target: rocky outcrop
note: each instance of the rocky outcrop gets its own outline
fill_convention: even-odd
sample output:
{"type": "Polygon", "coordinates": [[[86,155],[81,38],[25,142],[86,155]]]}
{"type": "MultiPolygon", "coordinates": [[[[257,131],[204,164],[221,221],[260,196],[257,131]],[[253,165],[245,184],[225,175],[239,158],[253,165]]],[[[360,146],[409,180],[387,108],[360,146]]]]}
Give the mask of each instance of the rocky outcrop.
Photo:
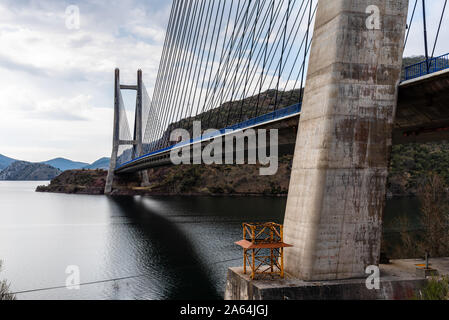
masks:
{"type": "Polygon", "coordinates": [[[39,186],[36,191],[39,192],[65,193],[70,194],[81,194],[100,195],[104,193],[104,189],[107,171],[101,170],[72,170],[64,172],[52,180],[48,186],[39,186]]]}
{"type": "MultiPolygon", "coordinates": [[[[285,196],[287,194],[291,167],[292,156],[280,157],[278,173],[273,176],[259,176],[259,165],[243,165],[239,166],[229,165],[213,165],[209,166],[187,165],[154,168],[148,171],[150,186],[141,188],[139,175],[120,176],[114,181],[113,195],[232,195],[236,196],[255,195],[285,196]]],[[[37,192],[73,193],[80,194],[103,194],[107,172],[103,170],[72,170],[63,173],[51,181],[50,185],[38,187],[37,192]]]]}

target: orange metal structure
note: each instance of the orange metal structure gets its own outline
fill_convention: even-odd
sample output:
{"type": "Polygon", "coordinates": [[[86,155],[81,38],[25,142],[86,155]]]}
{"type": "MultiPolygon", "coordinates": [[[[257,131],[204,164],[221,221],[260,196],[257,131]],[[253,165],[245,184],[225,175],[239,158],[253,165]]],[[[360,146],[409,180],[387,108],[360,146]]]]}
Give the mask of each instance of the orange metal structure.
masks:
{"type": "Polygon", "coordinates": [[[255,279],[256,275],[265,276],[273,276],[278,275],[282,278],[284,278],[284,248],[293,246],[283,243],[283,227],[282,225],[270,222],[271,223],[243,223],[243,240],[235,243],[244,249],[244,273],[247,274],[247,264],[251,270],[251,279],[255,279]]]}

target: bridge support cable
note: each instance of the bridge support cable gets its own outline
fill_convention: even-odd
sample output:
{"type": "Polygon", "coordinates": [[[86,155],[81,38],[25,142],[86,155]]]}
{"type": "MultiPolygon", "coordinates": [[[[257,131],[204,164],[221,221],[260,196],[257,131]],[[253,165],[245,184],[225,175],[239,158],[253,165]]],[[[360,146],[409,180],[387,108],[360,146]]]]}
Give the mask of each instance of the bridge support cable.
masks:
{"type": "MultiPolygon", "coordinates": [[[[444,0],[443,5],[439,14],[438,26],[432,48],[429,47],[428,27],[427,23],[429,19],[425,0],[421,0],[422,8],[423,30],[424,55],[426,60],[405,67],[405,80],[410,80],[416,78],[442,70],[447,69],[449,66],[447,58],[447,54],[435,58],[435,53],[438,43],[447,7],[448,0],[444,0]],[[432,49],[431,54],[429,54],[429,49],[432,49]]],[[[404,42],[404,51],[407,46],[409,38],[415,18],[418,4],[418,0],[415,0],[409,21],[408,21],[406,34],[404,42]]],[[[432,17],[432,20],[438,21],[432,17]]]]}
{"type": "Polygon", "coordinates": [[[183,2],[185,6],[184,7],[180,18],[175,22],[175,26],[172,37],[172,44],[170,48],[170,52],[166,60],[165,65],[164,77],[161,83],[161,91],[159,95],[159,98],[155,103],[157,107],[159,121],[153,130],[153,142],[155,146],[159,143],[158,136],[164,129],[164,122],[163,120],[167,111],[166,102],[175,83],[176,76],[179,70],[179,63],[180,55],[182,52],[182,44],[185,39],[185,35],[188,29],[188,23],[195,19],[197,7],[197,2],[192,0],[183,2]],[[193,9],[192,8],[192,3],[194,2],[193,9]],[[193,19],[191,18],[193,13],[193,19]]]}
{"type": "Polygon", "coordinates": [[[439,24],[435,39],[433,48],[431,58],[431,63],[434,57],[435,52],[439,37],[442,25],[443,20],[447,6],[447,4],[448,0],[445,0],[442,11],[441,16],[439,22],[439,24]]]}
{"type": "MultiPolygon", "coordinates": [[[[229,63],[231,60],[232,51],[235,45],[238,38],[236,34],[237,27],[238,23],[234,23],[234,25],[232,33],[230,39],[230,45],[228,45],[229,49],[226,54],[227,58],[225,62],[225,66],[221,73],[225,72],[224,75],[223,84],[221,85],[221,89],[219,93],[220,105],[222,105],[224,99],[225,99],[223,95],[223,88],[226,87],[227,82],[229,73],[230,73],[230,65],[229,63]]],[[[237,4],[237,12],[239,15],[242,11],[243,12],[240,8],[241,1],[239,0],[237,4]]],[[[220,114],[217,114],[217,126],[220,116],[220,114]]],[[[218,84],[220,79],[216,79],[218,84]]]]}
{"type": "Polygon", "coordinates": [[[168,90],[170,98],[164,108],[168,111],[169,119],[167,120],[163,120],[163,124],[168,123],[162,127],[162,132],[167,132],[161,136],[161,140],[168,140],[166,136],[170,134],[172,119],[177,117],[182,113],[185,108],[181,101],[181,99],[185,98],[186,93],[186,88],[188,88],[188,84],[185,77],[191,73],[191,68],[193,56],[193,49],[197,41],[197,37],[199,30],[199,22],[201,14],[204,10],[204,2],[201,2],[201,8],[197,8],[200,1],[196,1],[194,7],[193,19],[186,21],[186,26],[185,30],[188,32],[182,35],[183,40],[180,49],[182,54],[178,56],[180,60],[181,66],[177,71],[174,81],[174,85],[168,90]],[[172,106],[180,106],[177,108],[172,106]]]}
{"type": "Polygon", "coordinates": [[[220,13],[221,4],[218,5],[216,15],[214,20],[215,22],[219,20],[219,24],[213,22],[213,28],[211,36],[212,37],[209,46],[206,64],[204,68],[203,67],[204,71],[202,83],[202,88],[206,87],[206,92],[199,97],[196,112],[197,115],[201,106],[204,94],[205,100],[211,88],[210,83],[212,74],[213,66],[213,62],[215,61],[215,57],[217,52],[218,43],[220,32],[216,32],[216,30],[220,31],[223,21],[226,3],[223,0],[223,5],[220,13]],[[211,66],[210,61],[212,51],[212,47],[214,43],[214,38],[216,34],[216,38],[213,53],[212,62],[211,66]],[[207,83],[207,88],[206,85],[206,77],[209,70],[209,79],[207,83]]]}
{"type": "MultiPolygon", "coordinates": [[[[211,112],[213,116],[216,115],[215,127],[226,127],[229,122],[229,114],[233,106],[232,102],[234,97],[235,89],[232,93],[232,89],[236,87],[235,80],[233,82],[225,83],[228,76],[232,78],[236,76],[233,74],[239,72],[238,68],[235,67],[235,62],[239,60],[239,54],[241,50],[240,45],[238,50],[235,51],[234,55],[229,55],[227,63],[228,65],[228,69],[226,74],[224,77],[219,100],[212,97],[209,103],[209,110],[213,110],[211,112]],[[228,111],[227,111],[225,116],[226,120],[220,122],[222,113],[220,108],[214,107],[217,105],[217,101],[219,106],[225,106],[222,104],[226,103],[228,111]]],[[[249,38],[243,47],[243,51],[247,50],[250,43],[249,38]]],[[[238,80],[237,86],[242,86],[242,75],[238,80]]],[[[221,81],[222,74],[217,74],[217,81],[221,81]]],[[[264,23],[259,27],[260,32],[262,30],[265,24],[266,19],[264,19],[264,23]]],[[[283,1],[279,1],[278,9],[282,5],[283,1]]],[[[265,7],[266,1],[262,2],[262,7],[265,7]]],[[[255,60],[253,55],[253,59],[257,65],[257,56],[255,60]]],[[[238,103],[235,104],[237,107],[238,103]]]]}
{"type": "Polygon", "coordinates": [[[423,25],[424,43],[425,50],[426,64],[426,70],[428,74],[429,72],[429,60],[428,45],[427,28],[426,5],[425,0],[422,0],[423,21],[423,25]]]}
{"type": "MultiPolygon", "coordinates": [[[[272,68],[273,64],[277,57],[276,54],[279,48],[281,35],[280,31],[282,27],[282,22],[275,37],[276,46],[271,48],[268,54],[268,57],[270,61],[268,65],[269,70],[272,68]]],[[[285,65],[281,67],[280,60],[277,64],[272,76],[269,85],[266,87],[271,88],[274,81],[279,70],[283,73],[285,69],[285,65]]],[[[293,30],[294,32],[294,27],[298,21],[298,18],[302,15],[297,15],[294,23],[289,35],[287,43],[291,37],[293,30]]],[[[268,77],[268,73],[265,73],[260,81],[261,85],[265,85],[265,82],[268,77]]],[[[268,107],[265,111],[265,113],[271,111],[268,107]]],[[[296,40],[297,32],[295,35],[295,41],[292,45],[297,42],[296,40]]],[[[290,56],[292,46],[290,48],[288,56],[290,56]]],[[[264,97],[263,103],[266,101],[267,97],[264,97]]],[[[282,21],[285,21],[286,17],[285,15],[282,21]]],[[[299,52],[302,48],[302,44],[299,48],[299,52]]],[[[286,85],[290,79],[287,78],[286,85]]],[[[275,94],[276,92],[279,90],[275,90],[275,94]]],[[[303,13],[302,17],[305,15],[303,13]]],[[[252,93],[255,94],[255,91],[252,93]]],[[[264,113],[262,110],[262,114],[264,113]]],[[[297,26],[300,27],[300,25],[297,26]]],[[[301,21],[302,23],[302,18],[301,21]]],[[[259,92],[260,94],[260,89],[259,92]]]]}
{"type": "MultiPolygon", "coordinates": [[[[179,92],[184,92],[186,84],[183,80],[184,76],[189,72],[189,65],[188,61],[191,61],[193,44],[195,43],[195,35],[198,28],[195,24],[200,16],[200,11],[198,6],[199,2],[198,0],[194,5],[192,17],[193,19],[186,20],[184,30],[181,36],[181,40],[179,46],[179,53],[177,57],[177,68],[171,86],[167,85],[168,99],[163,107],[166,111],[166,115],[162,121],[163,125],[162,128],[162,132],[166,131],[158,142],[159,146],[162,140],[168,140],[167,134],[170,130],[170,122],[173,118],[176,112],[179,112],[181,108],[169,107],[175,105],[179,105],[179,99],[184,94],[179,92]]],[[[158,134],[162,134],[160,130],[158,134]]]]}
{"type": "MultiPolygon", "coordinates": [[[[304,49],[304,54],[305,60],[300,63],[300,72],[305,69],[307,56],[309,51],[306,44],[307,30],[306,34],[303,38],[299,47],[298,54],[304,49]]],[[[298,82],[296,80],[293,86],[293,90],[291,90],[290,99],[292,99],[292,97],[295,93],[296,86],[298,82]]],[[[274,73],[268,86],[269,89],[271,87],[275,79],[275,75],[274,73]]],[[[304,10],[298,27],[300,26],[306,14],[306,10],[304,10]]],[[[284,91],[286,91],[290,80],[291,72],[287,78],[289,80],[286,82],[286,86],[284,87],[284,91]]],[[[267,105],[266,110],[261,113],[271,112],[270,105],[267,105]]],[[[269,67],[270,69],[274,60],[275,56],[273,55],[270,61],[269,67]]],[[[288,53],[287,58],[290,58],[290,56],[293,46],[291,46],[288,53]]],[[[276,73],[278,70],[278,68],[281,68],[280,61],[276,66],[276,73]]],[[[294,104],[301,100],[297,97],[294,101],[294,104]]],[[[267,96],[262,101],[262,106],[267,99],[267,96]]],[[[296,67],[297,63],[292,64],[292,68],[296,67]]],[[[263,81],[263,85],[268,77],[267,78],[267,74],[263,81]]],[[[284,73],[285,65],[282,68],[282,73],[284,73]]],[[[300,93],[302,90],[302,86],[301,84],[299,91],[300,93]]],[[[288,38],[288,41],[290,41],[291,33],[288,38]]],[[[294,39],[298,38],[296,33],[294,39]]],[[[309,0],[311,4],[313,0],[309,0]]],[[[310,28],[309,24],[306,28],[310,28]]],[[[296,19],[298,19],[298,15],[296,19]]]]}
{"type": "MultiPolygon", "coordinates": [[[[206,123],[209,127],[210,123],[210,112],[206,113],[206,107],[209,95],[215,96],[218,89],[218,84],[215,80],[217,79],[212,80],[212,76],[214,69],[215,53],[214,54],[214,58],[212,64],[210,68],[208,84],[208,88],[210,87],[211,89],[207,91],[205,96],[200,119],[202,122],[207,115],[206,123]]],[[[230,9],[226,11],[229,12],[226,24],[226,26],[222,41],[223,44],[227,42],[228,35],[231,21],[232,11],[234,4],[234,0],[230,0],[230,9]]],[[[220,73],[224,64],[224,60],[226,55],[226,50],[225,45],[222,45],[220,57],[218,64],[217,70],[216,72],[220,73]]],[[[220,32],[218,32],[214,52],[217,52],[219,46],[220,40],[220,32]]],[[[225,11],[226,4],[224,1],[224,6],[223,11],[225,11]]]]}
{"type": "MultiPolygon", "coordinates": [[[[254,1],[232,0],[220,2],[212,0],[174,0],[152,98],[149,97],[143,84],[140,98],[140,117],[144,121],[140,132],[143,142],[141,149],[147,155],[171,146],[170,135],[174,129],[183,128],[192,133],[194,121],[204,121],[201,128],[205,130],[212,126],[218,130],[297,104],[301,99],[303,80],[298,81],[298,76],[305,73],[314,15],[313,0],[266,0],[254,1]]],[[[121,160],[136,159],[140,153],[137,146],[131,146],[132,152],[123,151],[118,162],[120,167],[121,160]]],[[[135,127],[134,135],[125,140],[137,141],[139,128],[135,127]]],[[[129,130],[124,123],[120,122],[120,132],[129,130]]]]}
{"type": "Polygon", "coordinates": [[[286,38],[287,28],[290,16],[290,10],[291,0],[288,0],[288,4],[286,16],[286,20],[283,32],[283,36],[281,53],[279,65],[279,70],[275,94],[275,102],[274,109],[276,112],[278,101],[279,86],[282,74],[283,64],[283,59],[286,46],[285,41],[286,43],[286,38]]]}
{"type": "MultiPolygon", "coordinates": [[[[192,24],[192,28],[194,28],[193,35],[191,43],[192,49],[189,54],[189,61],[187,64],[189,77],[193,69],[193,63],[195,56],[194,52],[197,52],[198,40],[204,15],[205,6],[206,2],[203,0],[199,1],[201,4],[199,10],[198,18],[193,21],[197,24],[192,24]]],[[[162,135],[161,139],[158,142],[157,147],[160,148],[161,147],[161,143],[164,139],[165,135],[169,134],[169,130],[167,130],[167,126],[169,125],[167,115],[171,113],[172,107],[171,102],[175,93],[172,88],[176,80],[173,80],[173,84],[167,88],[166,93],[166,98],[164,103],[161,107],[166,111],[162,120],[162,125],[158,134],[160,136],[162,135]]],[[[180,106],[184,106],[183,102],[180,106]]],[[[185,109],[189,109],[187,105],[185,109]]]]}
{"type": "MultiPolygon", "coordinates": [[[[226,88],[235,88],[235,81],[227,83],[228,75],[231,79],[235,77],[233,69],[234,65],[234,62],[239,60],[239,56],[242,51],[245,52],[248,48],[251,39],[247,37],[247,40],[245,44],[242,49],[242,41],[239,41],[239,45],[233,56],[230,49],[226,63],[226,72],[224,76],[223,75],[223,72],[217,74],[214,80],[218,83],[222,81],[221,90],[218,97],[212,96],[206,109],[209,113],[209,117],[213,118],[213,117],[217,118],[211,123],[215,123],[215,127],[225,126],[226,124],[224,121],[220,126],[221,114],[223,112],[219,112],[218,113],[219,109],[213,110],[213,104],[218,102],[218,105],[222,106],[226,99],[234,100],[234,97],[226,98],[228,93],[225,92],[226,88]],[[221,79],[223,77],[223,81],[221,79]]],[[[259,16],[260,14],[260,8],[265,6],[266,0],[262,4],[258,3],[251,12],[251,19],[255,10],[259,16]]],[[[231,105],[231,101],[226,102],[227,106],[231,105]]],[[[237,41],[239,32],[237,32],[237,36],[234,37],[237,41]]],[[[231,49],[233,48],[236,41],[233,42],[231,49]]],[[[242,58],[240,58],[240,63],[241,65],[242,58]]],[[[244,28],[248,30],[248,27],[244,28]]],[[[227,121],[228,119],[227,115],[226,117],[227,121]]]]}
{"type": "MultiPolygon", "coordinates": [[[[260,53],[263,51],[259,49],[259,53],[254,60],[255,60],[255,64],[253,67],[254,72],[257,72],[257,63],[260,63],[260,59],[261,57],[260,53]]],[[[231,89],[229,85],[227,88],[223,87],[223,91],[225,96],[229,95],[231,91],[231,89]]],[[[276,38],[273,42],[273,44],[277,44],[275,49],[277,49],[279,44],[278,39],[279,41],[279,33],[278,31],[278,35],[276,38]]],[[[244,78],[242,74],[238,80],[239,86],[241,86],[243,82],[244,78]]],[[[274,50],[274,52],[272,47],[268,55],[270,57],[272,53],[275,54],[277,50],[274,50]]],[[[222,127],[228,125],[225,123],[221,123],[221,125],[217,125],[217,127],[222,127]]],[[[279,16],[280,11],[278,10],[275,15],[275,19],[276,21],[278,14],[279,16]]],[[[253,76],[252,76],[250,82],[251,80],[252,84],[255,77],[253,76]]],[[[251,85],[256,89],[257,89],[257,85],[251,85]]],[[[268,37],[271,35],[271,31],[269,35],[268,33],[268,37]]],[[[277,70],[272,72],[275,74],[277,70]]],[[[269,66],[270,68],[271,66],[271,62],[269,66]]],[[[280,6],[277,8],[280,9],[280,6]]],[[[253,96],[254,94],[256,91],[254,91],[253,96]]],[[[273,59],[271,59],[272,63],[273,59]]],[[[280,4],[282,4],[281,1],[280,4]]]]}
{"type": "MultiPolygon", "coordinates": [[[[199,86],[199,82],[201,77],[201,70],[207,68],[207,65],[203,68],[204,59],[208,41],[210,31],[211,23],[213,17],[212,13],[216,2],[209,2],[208,6],[206,19],[204,21],[204,27],[199,44],[199,52],[198,52],[193,75],[193,80],[192,85],[189,92],[187,103],[186,117],[188,116],[186,126],[187,124],[187,129],[191,127],[193,120],[191,120],[194,114],[195,105],[200,102],[195,100],[198,93],[199,86]]],[[[219,4],[217,7],[217,15],[219,8],[219,4]]],[[[197,114],[197,110],[195,114],[197,114]]]]}
{"type": "Polygon", "coordinates": [[[193,23],[197,16],[198,10],[198,1],[189,2],[189,6],[186,13],[182,18],[177,31],[175,34],[176,36],[174,44],[174,49],[172,55],[167,62],[168,66],[167,76],[166,77],[162,87],[162,97],[159,103],[157,103],[157,107],[160,112],[159,122],[154,130],[155,147],[156,149],[161,139],[160,135],[165,129],[165,120],[167,113],[171,111],[167,106],[173,95],[174,89],[176,87],[183,60],[183,56],[188,54],[188,50],[183,49],[187,41],[190,41],[190,38],[186,38],[186,35],[191,34],[191,31],[194,26],[193,23]]]}
{"type": "MultiPolygon", "coordinates": [[[[249,0],[248,3],[247,7],[245,11],[244,20],[244,25],[237,49],[238,54],[237,55],[237,62],[235,72],[233,76],[234,80],[230,82],[232,85],[232,92],[230,97],[229,104],[232,105],[236,93],[237,85],[237,75],[240,68],[243,57],[243,53],[242,48],[244,40],[245,37],[249,26],[248,17],[250,10],[252,0],[249,0]]],[[[232,112],[232,110],[229,110],[227,114],[225,125],[226,127],[228,123],[230,115],[232,112]]]]}
{"type": "MultiPolygon", "coordinates": [[[[217,89],[217,86],[212,85],[212,76],[214,68],[214,63],[216,56],[219,42],[220,38],[220,32],[215,32],[215,28],[213,34],[217,33],[216,34],[216,38],[212,60],[212,64],[208,66],[209,70],[209,74],[207,84],[207,88],[204,99],[204,103],[199,102],[203,105],[201,110],[201,114],[200,121],[203,121],[205,116],[205,107],[207,102],[207,98],[212,91],[214,96],[217,89]]],[[[232,8],[229,13],[224,34],[224,38],[223,42],[226,43],[226,40],[229,28],[231,14],[232,8]]],[[[226,6],[226,2],[223,1],[223,7],[219,25],[218,30],[221,30],[226,6]]],[[[224,53],[224,45],[221,51],[220,59],[218,65],[218,73],[221,69],[224,53]]],[[[207,124],[208,126],[210,123],[208,117],[207,124]]],[[[231,0],[231,7],[233,4],[233,0],[231,0]]]]}
{"type": "Polygon", "coordinates": [[[249,56],[247,60],[246,74],[244,87],[241,99],[242,101],[240,109],[240,113],[238,122],[242,121],[244,102],[244,97],[246,96],[247,92],[247,88],[249,84],[249,73],[255,46],[256,39],[255,34],[256,36],[256,29],[258,22],[260,18],[261,10],[260,2],[256,0],[257,4],[257,12],[256,16],[255,21],[252,28],[251,35],[251,46],[249,56]]]}
{"type": "Polygon", "coordinates": [[[263,88],[263,84],[262,80],[265,72],[265,69],[267,65],[267,55],[268,47],[270,39],[272,27],[273,26],[274,14],[274,9],[275,1],[273,0],[271,6],[270,21],[267,33],[266,40],[264,48],[263,62],[262,66],[262,70],[260,74],[259,86],[259,90],[257,100],[256,106],[255,110],[254,115],[257,115],[258,113],[259,106],[261,94],[263,88]]]}
{"type": "Polygon", "coordinates": [[[412,13],[410,20],[407,26],[407,33],[405,39],[404,46],[404,50],[406,46],[408,41],[409,36],[412,26],[414,19],[417,6],[418,2],[418,0],[415,0],[415,2],[412,13]]]}
{"type": "MultiPolygon", "coordinates": [[[[163,92],[166,75],[167,65],[169,61],[168,57],[170,56],[174,47],[174,37],[176,33],[178,25],[185,15],[185,10],[187,3],[181,0],[176,0],[173,5],[169,22],[165,41],[158,73],[155,86],[153,93],[152,106],[151,108],[154,113],[154,117],[149,117],[146,127],[144,141],[149,142],[154,140],[155,136],[155,130],[159,124],[159,116],[160,108],[157,107],[160,101],[161,92],[163,92]],[[184,4],[184,6],[180,5],[184,4]]],[[[153,146],[150,142],[149,146],[152,150],[153,146]]]]}
{"type": "MultiPolygon", "coordinates": [[[[302,66],[301,84],[300,87],[300,97],[299,102],[302,102],[303,94],[303,84],[305,73],[305,66],[308,49],[307,51],[305,48],[304,53],[304,58],[302,66]]],[[[310,1],[310,7],[308,21],[308,25],[306,33],[306,39],[305,44],[306,42],[306,49],[308,46],[308,41],[312,16],[312,1],[310,1]]]]}

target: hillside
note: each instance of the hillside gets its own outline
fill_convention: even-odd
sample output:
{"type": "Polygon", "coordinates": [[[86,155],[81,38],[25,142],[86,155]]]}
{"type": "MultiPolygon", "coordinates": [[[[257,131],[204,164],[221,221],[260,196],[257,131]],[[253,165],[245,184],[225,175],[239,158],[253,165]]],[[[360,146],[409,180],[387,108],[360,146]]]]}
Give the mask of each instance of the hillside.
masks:
{"type": "Polygon", "coordinates": [[[92,170],[100,169],[107,170],[109,169],[110,158],[105,157],[96,161],[90,165],[84,167],[83,169],[92,170]]]}
{"type": "Polygon", "coordinates": [[[417,188],[424,178],[431,172],[438,173],[449,185],[449,142],[442,142],[440,143],[410,144],[394,146],[392,151],[391,164],[388,187],[390,195],[413,195],[417,193],[417,188]]]}
{"type": "Polygon", "coordinates": [[[51,181],[50,185],[46,186],[39,186],[36,191],[41,192],[66,193],[87,194],[95,195],[104,193],[104,189],[107,172],[103,170],[70,170],[62,173],[51,181]]]}
{"type": "Polygon", "coordinates": [[[41,163],[49,165],[62,171],[71,170],[81,169],[89,165],[88,163],[78,162],[63,158],[57,158],[50,160],[41,163]]]}
{"type": "Polygon", "coordinates": [[[416,64],[425,60],[425,56],[413,56],[411,57],[407,57],[403,58],[403,60],[402,67],[403,65],[402,74],[402,79],[404,78],[405,72],[405,67],[407,67],[416,64]]]}
{"type": "MultiPolygon", "coordinates": [[[[279,169],[277,174],[273,176],[259,176],[259,166],[251,165],[242,165],[236,166],[230,165],[194,166],[186,165],[156,168],[148,171],[150,186],[146,188],[141,188],[137,176],[119,177],[114,182],[114,195],[236,195],[285,196],[287,192],[291,168],[292,156],[287,156],[279,158],[279,169]]],[[[41,192],[88,194],[103,194],[107,172],[103,170],[74,170],[65,172],[56,178],[47,186],[39,186],[36,191],[41,192]]]]}
{"type": "Polygon", "coordinates": [[[61,172],[60,170],[45,164],[33,163],[26,162],[22,161],[16,161],[0,172],[0,180],[13,181],[45,181],[50,180],[58,176],[61,172]]]}
{"type": "Polygon", "coordinates": [[[17,160],[10,158],[0,154],[0,171],[4,169],[17,160]]]}
{"type": "MultiPolygon", "coordinates": [[[[231,165],[197,166],[176,166],[155,168],[148,171],[150,186],[146,188],[140,188],[139,179],[131,176],[117,180],[114,187],[114,195],[277,195],[285,196],[288,192],[291,168],[292,155],[280,157],[279,170],[275,176],[264,177],[259,175],[258,166],[250,165],[235,166],[231,165]]],[[[394,146],[392,151],[390,174],[388,180],[388,196],[413,196],[417,194],[417,188],[420,182],[432,171],[438,173],[449,183],[449,143],[443,143],[413,144],[394,146]]],[[[94,194],[102,194],[107,172],[102,170],[77,170],[65,172],[52,181],[48,187],[40,187],[37,191],[46,192],[94,194]]]]}
{"type": "MultiPolygon", "coordinates": [[[[291,155],[280,158],[279,171],[277,175],[268,178],[259,176],[257,166],[182,166],[157,168],[149,170],[150,188],[140,188],[136,178],[131,177],[126,180],[118,181],[115,189],[116,194],[186,194],[223,195],[227,194],[240,195],[250,194],[257,195],[287,195],[291,166],[291,155]]],[[[440,174],[449,185],[449,142],[439,142],[441,143],[411,144],[394,146],[392,152],[390,174],[388,180],[388,196],[411,196],[416,195],[418,185],[431,171],[440,174]]],[[[164,135],[168,135],[171,129],[177,127],[187,127],[192,121],[203,119],[213,127],[222,127],[226,125],[224,115],[230,110],[231,114],[228,124],[237,122],[252,117],[252,110],[259,97],[255,96],[231,103],[224,103],[221,107],[199,115],[193,118],[184,119],[170,125],[164,135]]],[[[101,190],[99,174],[91,171],[71,171],[47,187],[40,190],[49,192],[88,193],[94,180],[93,189],[96,195],[101,190]]],[[[299,90],[290,92],[278,93],[281,100],[278,106],[280,108],[290,105],[298,101],[299,90]]],[[[261,94],[260,104],[267,112],[273,110],[273,100],[275,93],[272,89],[261,94]]],[[[425,59],[421,56],[404,58],[404,66],[412,65],[425,59]]],[[[101,176],[106,177],[104,171],[101,176]]]]}
{"type": "MultiPolygon", "coordinates": [[[[164,132],[161,139],[155,142],[164,141],[163,146],[165,147],[169,146],[169,138],[171,133],[176,129],[182,128],[191,131],[193,121],[202,121],[202,128],[224,128],[253,118],[259,116],[290,106],[294,105],[300,102],[301,90],[297,89],[288,91],[278,91],[271,89],[261,93],[241,100],[229,102],[224,102],[218,107],[208,111],[203,112],[193,117],[187,117],[170,124],[164,132]],[[277,96],[277,103],[275,103],[277,96]]],[[[119,159],[124,158],[130,158],[130,151],[126,151],[119,159]]],[[[144,145],[144,148],[147,152],[150,148],[150,145],[144,145]]]]}

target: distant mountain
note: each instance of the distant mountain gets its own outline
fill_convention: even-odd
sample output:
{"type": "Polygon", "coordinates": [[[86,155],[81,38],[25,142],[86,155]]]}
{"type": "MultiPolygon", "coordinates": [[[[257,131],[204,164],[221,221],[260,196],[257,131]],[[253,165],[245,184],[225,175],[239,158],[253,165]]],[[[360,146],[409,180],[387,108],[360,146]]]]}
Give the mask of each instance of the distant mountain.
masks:
{"type": "MultiPolygon", "coordinates": [[[[39,163],[37,164],[41,164],[48,165],[61,171],[76,170],[82,169],[91,170],[101,169],[105,170],[109,169],[110,158],[105,157],[100,159],[99,159],[91,164],[83,162],[78,162],[63,158],[57,158],[39,163]]],[[[13,163],[20,160],[13,159],[0,154],[0,172],[5,169],[13,163]]]]}
{"type": "Polygon", "coordinates": [[[13,181],[47,181],[52,179],[61,174],[61,170],[58,169],[46,164],[38,163],[33,163],[21,161],[15,161],[2,171],[0,173],[0,180],[13,181]]]}
{"type": "Polygon", "coordinates": [[[0,154],[0,171],[4,169],[17,160],[4,156],[0,154]]]}
{"type": "Polygon", "coordinates": [[[108,158],[104,157],[85,167],[83,168],[89,170],[103,169],[105,170],[109,169],[110,158],[108,158]]]}
{"type": "Polygon", "coordinates": [[[81,169],[89,165],[88,163],[78,162],[77,162],[63,158],[58,158],[47,161],[41,163],[46,164],[58,169],[62,171],[70,170],[74,170],[81,169]]]}

